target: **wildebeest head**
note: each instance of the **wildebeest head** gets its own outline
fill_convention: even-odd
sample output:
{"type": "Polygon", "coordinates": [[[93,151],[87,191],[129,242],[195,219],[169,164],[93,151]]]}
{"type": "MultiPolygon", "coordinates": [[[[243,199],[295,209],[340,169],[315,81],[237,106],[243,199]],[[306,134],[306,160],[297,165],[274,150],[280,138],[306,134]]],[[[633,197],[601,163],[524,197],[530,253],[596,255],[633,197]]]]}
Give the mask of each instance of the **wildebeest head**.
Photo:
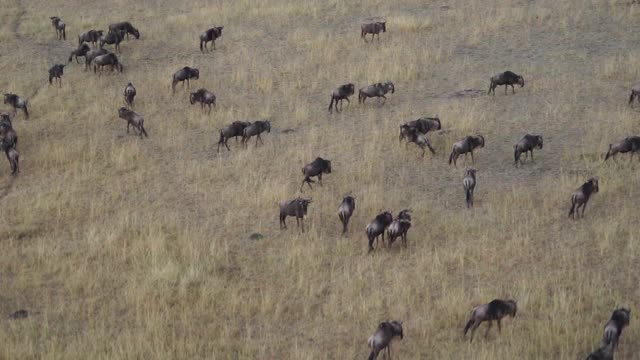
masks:
{"type": "Polygon", "coordinates": [[[485,144],[485,140],[483,136],[481,135],[477,135],[474,140],[478,146],[482,148],[485,144]]]}
{"type": "Polygon", "coordinates": [[[199,79],[199,70],[197,69],[191,69],[191,74],[195,79],[199,79]]]}
{"type": "Polygon", "coordinates": [[[307,214],[308,206],[312,201],[312,198],[306,199],[302,198],[298,197],[300,198],[297,198],[297,201],[300,205],[302,209],[304,215],[306,215],[307,214]]]}
{"type": "Polygon", "coordinates": [[[386,84],[387,88],[390,88],[391,90],[392,95],[395,91],[395,88],[393,83],[391,82],[387,82],[386,84]]]}
{"type": "Polygon", "coordinates": [[[268,134],[269,133],[270,133],[271,128],[270,121],[267,120],[263,123],[265,124],[264,127],[268,134]]]}
{"type": "Polygon", "coordinates": [[[330,174],[332,170],[331,167],[331,161],[329,160],[325,160],[325,162],[326,168],[324,172],[328,174],[330,174]]]}
{"type": "Polygon", "coordinates": [[[224,27],[225,26],[219,26],[221,27],[217,27],[215,28],[218,35],[219,36],[223,35],[222,34],[222,31],[224,27]]]}
{"type": "Polygon", "coordinates": [[[134,28],[133,27],[132,32],[133,34],[136,39],[139,39],[140,38],[140,34],[138,30],[134,28]]]}
{"type": "Polygon", "coordinates": [[[355,92],[355,86],[353,83],[349,83],[342,86],[342,92],[348,95],[353,95],[355,92]]]}
{"type": "Polygon", "coordinates": [[[118,111],[119,117],[125,119],[126,119],[127,115],[129,115],[131,111],[125,107],[120,107],[118,111]]]}
{"type": "Polygon", "coordinates": [[[60,17],[54,16],[49,18],[52,20],[52,24],[57,25],[57,23],[61,21],[60,17]]]}
{"type": "Polygon", "coordinates": [[[510,299],[505,301],[509,306],[511,308],[506,313],[512,317],[515,317],[517,312],[517,301],[515,300],[510,299]]]}
{"type": "Polygon", "coordinates": [[[190,94],[190,104],[195,104],[199,97],[199,93],[197,92],[193,92],[191,93],[190,94]]]}
{"type": "Polygon", "coordinates": [[[518,76],[518,83],[522,88],[524,85],[524,80],[523,76],[518,76]]]}
{"type": "Polygon", "coordinates": [[[394,320],[395,321],[388,321],[387,324],[389,325],[391,332],[393,336],[400,336],[401,339],[403,339],[403,328],[402,326],[403,322],[394,320]]]}
{"type": "Polygon", "coordinates": [[[599,182],[597,177],[593,177],[588,180],[588,183],[592,183],[591,184],[593,187],[593,192],[596,193],[599,191],[599,182]]]}
{"type": "Polygon", "coordinates": [[[543,149],[543,139],[542,135],[537,135],[536,138],[537,142],[536,146],[540,149],[543,149]]]}
{"type": "Polygon", "coordinates": [[[15,104],[17,101],[17,96],[18,95],[9,93],[10,94],[4,94],[4,104],[15,104]]]}
{"type": "Polygon", "coordinates": [[[386,21],[384,22],[379,22],[379,23],[382,27],[382,31],[385,32],[386,32],[386,21]]]}
{"type": "Polygon", "coordinates": [[[474,168],[468,168],[470,169],[466,169],[465,173],[468,175],[469,175],[475,178],[477,170],[474,168]]]}

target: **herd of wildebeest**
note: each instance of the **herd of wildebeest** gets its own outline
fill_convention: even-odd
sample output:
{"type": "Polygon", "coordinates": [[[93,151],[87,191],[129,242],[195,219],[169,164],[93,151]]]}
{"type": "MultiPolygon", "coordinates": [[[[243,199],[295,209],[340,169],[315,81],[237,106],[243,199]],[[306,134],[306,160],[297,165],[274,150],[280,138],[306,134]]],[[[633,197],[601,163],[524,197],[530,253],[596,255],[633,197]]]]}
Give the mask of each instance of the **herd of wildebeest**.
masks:
{"type": "MultiPolygon", "coordinates": [[[[120,43],[132,35],[139,40],[140,32],[129,22],[121,22],[108,25],[108,32],[93,29],[78,35],[78,47],[71,52],[67,62],[85,57],[85,72],[92,66],[94,73],[103,72],[105,66],[123,73],[123,66],[115,53],[121,52],[120,43]],[[105,49],[104,45],[114,45],[115,54],[105,49]]],[[[390,248],[398,237],[407,247],[407,235],[412,223],[411,210],[403,208],[395,219],[390,211],[380,212],[366,227],[369,252],[373,251],[380,237],[384,246],[386,232],[390,248]]],[[[0,147],[5,153],[10,165],[12,176],[19,173],[18,137],[12,125],[18,110],[23,111],[25,119],[29,119],[28,100],[12,93],[6,93],[3,102],[10,106],[14,112],[0,114],[0,147]]],[[[490,302],[473,308],[464,330],[464,337],[470,330],[472,342],[474,332],[483,322],[487,322],[486,338],[494,320],[501,331],[501,320],[507,316],[515,317],[517,310],[517,301],[510,299],[495,299],[490,302]]],[[[605,326],[602,345],[588,356],[587,360],[611,360],[623,330],[629,324],[630,312],[629,308],[622,307],[615,310],[605,326]]],[[[436,154],[427,136],[431,132],[442,130],[442,124],[439,116],[420,118],[400,125],[399,140],[417,145],[425,156],[425,148],[436,154]]],[[[219,130],[218,154],[222,145],[229,150],[228,139],[241,137],[241,144],[246,148],[251,137],[256,137],[256,148],[262,141],[261,133],[270,133],[271,121],[261,120],[253,122],[236,121],[219,130]]],[[[389,359],[391,343],[395,337],[403,338],[402,321],[393,320],[381,322],[367,343],[371,349],[369,359],[376,359],[379,353],[386,348],[389,359]]],[[[129,81],[123,92],[125,107],[118,108],[118,117],[127,122],[127,134],[131,125],[141,138],[148,135],[144,125],[144,118],[133,110],[137,90],[129,81]]],[[[304,232],[304,221],[311,199],[298,197],[280,203],[280,228],[286,230],[286,217],[295,217],[299,228],[304,232]]],[[[597,178],[593,176],[572,194],[569,217],[582,216],[591,195],[599,191],[597,178]]],[[[474,150],[485,147],[485,139],[481,134],[466,136],[452,145],[448,163],[457,166],[459,155],[470,155],[474,164],[474,150]]],[[[532,162],[534,149],[543,149],[543,136],[527,134],[514,145],[514,164],[517,168],[530,155],[532,162]]],[[[302,193],[305,183],[311,190],[314,176],[322,187],[322,174],[330,174],[332,170],[331,161],[318,157],[302,168],[303,178],[300,189],[302,193]]],[[[505,86],[505,96],[510,85],[515,95],[514,84],[524,88],[524,78],[510,70],[490,77],[489,94],[495,95],[496,86],[505,86]]],[[[395,85],[391,82],[373,84],[361,88],[358,93],[358,102],[364,104],[368,97],[388,98],[384,95],[395,93],[395,85]]],[[[611,144],[605,156],[605,161],[619,153],[630,153],[631,157],[640,150],[640,136],[630,136],[615,144],[611,144]]],[[[331,94],[328,111],[341,111],[343,102],[355,94],[355,84],[349,83],[337,87],[331,94]]],[[[356,198],[349,194],[343,198],[338,210],[338,216],[342,224],[342,233],[347,234],[349,221],[356,208],[356,198]]],[[[473,207],[474,191],[477,181],[475,168],[466,168],[462,181],[467,209],[473,207]]],[[[189,100],[191,104],[200,103],[203,113],[206,105],[209,114],[216,105],[216,95],[204,88],[190,93],[189,100]]],[[[198,69],[186,66],[173,73],[170,90],[174,93],[177,84],[197,80],[200,74],[198,69]]],[[[199,35],[200,50],[208,53],[207,43],[211,42],[214,51],[216,39],[222,36],[223,26],[210,28],[199,35]]],[[[366,35],[372,34],[372,41],[386,31],[386,21],[378,21],[361,25],[361,38],[367,43],[366,35]]],[[[56,81],[61,87],[65,64],[55,64],[49,70],[49,83],[56,81]]],[[[66,40],[66,25],[58,16],[50,18],[59,40],[66,40]]],[[[632,87],[628,105],[632,105],[635,99],[640,100],[640,85],[632,87]]]]}

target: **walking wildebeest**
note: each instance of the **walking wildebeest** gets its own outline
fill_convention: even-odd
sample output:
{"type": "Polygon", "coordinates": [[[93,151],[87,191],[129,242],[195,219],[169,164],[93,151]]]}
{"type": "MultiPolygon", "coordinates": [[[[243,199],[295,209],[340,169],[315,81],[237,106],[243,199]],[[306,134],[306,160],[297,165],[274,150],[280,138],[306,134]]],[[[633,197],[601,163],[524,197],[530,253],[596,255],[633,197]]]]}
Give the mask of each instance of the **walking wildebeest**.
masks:
{"type": "Polygon", "coordinates": [[[582,217],[584,217],[584,212],[587,204],[592,193],[597,193],[599,190],[598,178],[596,177],[591,178],[573,193],[571,197],[571,201],[572,205],[568,217],[576,218],[574,212],[578,212],[578,219],[580,216],[579,210],[582,206],[582,217]]]}
{"type": "Polygon", "coordinates": [[[463,179],[463,187],[465,191],[466,197],[466,202],[467,208],[473,207],[473,200],[474,192],[476,184],[476,169],[470,168],[465,171],[465,175],[463,179]]]}
{"type": "Polygon", "coordinates": [[[614,351],[613,345],[614,344],[610,343],[608,344],[604,344],[599,348],[590,354],[585,360],[612,360],[615,358],[613,357],[614,351]]]}
{"type": "Polygon", "coordinates": [[[630,162],[632,160],[634,153],[640,151],[640,136],[630,136],[632,137],[627,137],[623,139],[620,143],[616,144],[610,144],[609,149],[605,157],[605,161],[611,157],[615,160],[615,155],[618,153],[624,153],[631,152],[630,162]]]}
{"type": "Polygon", "coordinates": [[[68,61],[70,63],[75,55],[76,61],[79,65],[79,62],[78,57],[85,57],[88,52],[90,51],[90,47],[85,43],[83,43],[76,49],[71,52],[68,61]]]}
{"type": "Polygon", "coordinates": [[[130,81],[125,88],[123,93],[124,97],[125,103],[129,108],[133,108],[134,103],[134,99],[137,93],[136,89],[132,84],[130,81]]]}
{"type": "Polygon", "coordinates": [[[247,126],[251,125],[251,122],[234,121],[233,123],[220,130],[220,136],[218,144],[217,151],[219,153],[220,146],[223,145],[230,151],[227,142],[233,136],[237,141],[238,136],[243,136],[244,130],[247,126]]]}
{"type": "Polygon", "coordinates": [[[505,85],[505,96],[507,93],[507,87],[511,85],[513,94],[515,95],[514,84],[519,84],[522,88],[524,85],[524,81],[523,77],[514,73],[510,71],[506,71],[496,75],[490,78],[490,85],[489,89],[488,94],[493,91],[493,95],[495,95],[495,87],[505,85]]]}
{"type": "Polygon", "coordinates": [[[624,328],[628,326],[630,321],[630,309],[624,308],[615,309],[610,319],[605,326],[604,331],[603,344],[612,344],[614,349],[617,350],[620,337],[624,328]]]}
{"type": "Polygon", "coordinates": [[[0,130],[12,128],[12,120],[11,122],[12,117],[10,114],[4,113],[0,113],[0,130]]]}
{"type": "Polygon", "coordinates": [[[378,41],[379,39],[379,33],[382,32],[386,32],[386,21],[384,22],[376,22],[372,23],[364,24],[361,25],[361,38],[366,42],[367,42],[366,37],[367,34],[372,34],[372,43],[376,35],[378,35],[378,41]]]}
{"type": "Polygon", "coordinates": [[[106,35],[102,35],[99,40],[99,45],[100,49],[103,49],[104,45],[107,44],[111,45],[115,44],[115,51],[119,53],[121,53],[120,47],[120,43],[123,41],[124,37],[123,33],[116,31],[114,32],[110,32],[106,35]]]}
{"type": "Polygon", "coordinates": [[[85,56],[85,71],[88,71],[87,70],[94,59],[98,56],[99,56],[111,53],[106,49],[96,49],[94,50],[90,50],[85,56]]]}
{"type": "Polygon", "coordinates": [[[49,70],[49,84],[51,85],[54,78],[58,82],[59,86],[60,87],[61,87],[63,72],[65,65],[59,64],[54,64],[49,70]]]}
{"type": "Polygon", "coordinates": [[[215,43],[216,39],[222,36],[222,31],[224,27],[222,26],[220,27],[215,27],[211,28],[200,34],[199,38],[200,42],[200,50],[204,52],[205,50],[208,52],[207,46],[207,42],[211,41],[213,44],[213,49],[216,50],[215,43]]]}
{"type": "Polygon", "coordinates": [[[422,149],[422,156],[424,159],[425,152],[425,148],[428,147],[431,153],[435,155],[435,151],[432,146],[425,134],[419,132],[417,128],[410,127],[401,128],[401,136],[407,139],[407,143],[414,143],[422,149]]]}
{"type": "Polygon", "coordinates": [[[388,228],[387,233],[389,241],[388,246],[390,248],[395,240],[400,237],[402,241],[405,248],[407,247],[407,235],[408,231],[411,227],[411,218],[410,214],[411,210],[405,209],[398,214],[397,218],[392,221],[388,228]]]}
{"type": "Polygon", "coordinates": [[[95,48],[96,48],[98,42],[103,35],[104,31],[102,30],[93,30],[93,29],[79,35],[78,38],[79,46],[86,42],[92,44],[94,49],[95,48]]]}
{"type": "Polygon", "coordinates": [[[464,336],[466,337],[468,331],[471,330],[471,335],[470,342],[472,342],[475,330],[480,326],[483,321],[488,321],[488,325],[485,334],[485,338],[487,337],[493,321],[497,321],[498,327],[498,331],[501,332],[501,320],[506,316],[516,317],[517,303],[515,300],[509,300],[493,299],[490,303],[477,306],[473,308],[470,314],[470,318],[464,329],[464,336]]]}
{"type": "Polygon", "coordinates": [[[66,40],[66,24],[58,17],[56,16],[52,16],[54,17],[50,17],[53,26],[56,32],[56,34],[59,40],[62,39],[66,40]]]}
{"type": "Polygon", "coordinates": [[[189,87],[189,79],[199,79],[199,71],[198,69],[185,66],[174,73],[172,77],[172,92],[175,93],[175,86],[178,82],[182,82],[183,87],[184,84],[185,79],[187,83],[187,87],[189,87]]]}
{"type": "Polygon", "coordinates": [[[629,101],[629,105],[632,106],[633,106],[633,100],[637,98],[640,103],[640,85],[636,85],[632,87],[630,96],[629,101]]]}
{"type": "Polygon", "coordinates": [[[339,208],[338,213],[339,218],[343,225],[343,234],[347,233],[347,228],[350,218],[355,210],[356,207],[355,198],[351,196],[345,196],[339,208]]]}
{"type": "Polygon", "coordinates": [[[0,140],[4,145],[3,151],[7,151],[10,148],[17,148],[18,141],[18,137],[15,131],[12,127],[10,123],[6,123],[4,116],[2,122],[0,125],[0,140]]]}
{"type": "Polygon", "coordinates": [[[477,148],[483,148],[485,144],[484,136],[480,135],[475,136],[468,136],[457,142],[453,144],[451,153],[449,159],[449,164],[453,163],[457,168],[457,159],[461,154],[465,154],[465,162],[466,160],[466,154],[469,153],[471,154],[472,163],[474,163],[473,150],[477,148]]]}
{"type": "Polygon", "coordinates": [[[247,126],[243,130],[243,136],[241,141],[245,148],[248,147],[248,142],[252,136],[257,136],[256,141],[256,148],[258,145],[258,139],[262,145],[264,144],[261,137],[261,133],[265,132],[270,133],[271,128],[270,121],[265,120],[263,121],[256,121],[247,126]]]}
{"type": "Polygon", "coordinates": [[[383,106],[386,101],[386,95],[390,90],[392,94],[395,92],[394,84],[391,81],[386,83],[376,83],[365,87],[359,90],[359,94],[358,97],[359,103],[365,103],[367,97],[380,97],[384,98],[383,106]]]}
{"type": "Polygon", "coordinates": [[[350,100],[348,98],[354,94],[355,90],[355,85],[351,83],[348,84],[344,84],[333,90],[331,97],[331,101],[328,110],[331,114],[335,101],[335,108],[338,113],[342,110],[342,101],[345,100],[350,104],[350,100]],[[340,104],[340,109],[338,109],[338,101],[340,104]]]}
{"type": "Polygon", "coordinates": [[[403,322],[394,320],[395,321],[387,321],[380,323],[373,335],[368,340],[368,344],[371,350],[368,360],[375,360],[380,352],[387,348],[387,355],[388,359],[391,359],[391,351],[390,353],[391,342],[394,337],[398,336],[403,340],[403,330],[402,326],[403,322]]]}
{"type": "Polygon", "coordinates": [[[97,73],[97,68],[100,67],[100,77],[102,74],[104,66],[110,66],[113,73],[114,66],[121,74],[123,71],[123,66],[119,61],[116,54],[112,53],[107,53],[109,54],[99,55],[93,59],[94,69],[94,73],[97,73]]]}
{"type": "Polygon", "coordinates": [[[411,129],[416,129],[417,132],[425,135],[431,131],[441,130],[441,122],[438,116],[434,117],[420,118],[419,119],[408,122],[400,126],[400,130],[399,141],[401,141],[408,138],[408,135],[411,129]]]}
{"type": "Polygon", "coordinates": [[[216,98],[215,94],[205,89],[200,89],[190,94],[190,102],[192,105],[198,102],[201,104],[201,108],[204,113],[204,106],[207,105],[208,107],[208,113],[210,113],[212,108],[216,106],[216,98]]]}
{"type": "Polygon", "coordinates": [[[1,140],[0,142],[0,148],[2,148],[9,162],[11,170],[11,175],[15,175],[20,172],[19,171],[19,153],[16,148],[10,147],[6,147],[6,146],[1,140]]]}
{"type": "Polygon", "coordinates": [[[323,182],[321,181],[323,173],[327,174],[331,174],[331,161],[327,160],[318,157],[310,163],[306,165],[302,168],[302,172],[304,176],[304,178],[301,184],[300,190],[301,192],[304,184],[306,182],[311,190],[312,188],[311,183],[315,182],[310,178],[316,176],[321,187],[323,182]]]}
{"type": "Polygon", "coordinates": [[[369,252],[374,251],[373,244],[374,240],[376,240],[376,246],[377,244],[377,240],[380,235],[382,235],[382,240],[384,245],[384,233],[385,231],[393,221],[393,217],[391,213],[386,211],[377,215],[372,222],[367,225],[366,230],[367,238],[368,236],[369,252]]]}
{"type": "Polygon", "coordinates": [[[140,35],[139,31],[135,28],[134,28],[130,22],[122,22],[111,24],[109,26],[109,32],[112,33],[117,33],[115,32],[122,34],[123,38],[125,34],[128,41],[129,37],[129,34],[133,34],[136,39],[139,39],[140,35]]]}
{"type": "Polygon", "coordinates": [[[5,93],[4,96],[4,104],[10,105],[14,111],[14,115],[17,114],[17,109],[22,109],[27,119],[29,118],[28,105],[28,99],[23,99],[17,95],[10,93],[5,93]]]}
{"type": "Polygon", "coordinates": [[[531,155],[531,161],[534,162],[533,151],[535,148],[539,149],[543,149],[543,137],[540,135],[536,135],[526,134],[518,143],[514,145],[514,163],[517,168],[519,162],[521,163],[520,157],[522,153],[525,153],[525,159],[530,151],[531,155]]]}
{"type": "Polygon", "coordinates": [[[284,201],[280,202],[279,206],[280,210],[280,229],[287,229],[286,222],[286,216],[295,216],[298,227],[302,226],[302,232],[304,232],[304,218],[307,214],[308,206],[311,203],[312,199],[306,199],[298,197],[298,198],[292,200],[284,201]]]}
{"type": "Polygon", "coordinates": [[[144,121],[143,117],[135,112],[124,107],[120,107],[118,112],[119,118],[123,119],[127,121],[127,133],[129,133],[129,129],[130,125],[137,129],[139,133],[140,138],[142,138],[143,133],[145,137],[148,137],[147,133],[144,127],[144,121]]]}

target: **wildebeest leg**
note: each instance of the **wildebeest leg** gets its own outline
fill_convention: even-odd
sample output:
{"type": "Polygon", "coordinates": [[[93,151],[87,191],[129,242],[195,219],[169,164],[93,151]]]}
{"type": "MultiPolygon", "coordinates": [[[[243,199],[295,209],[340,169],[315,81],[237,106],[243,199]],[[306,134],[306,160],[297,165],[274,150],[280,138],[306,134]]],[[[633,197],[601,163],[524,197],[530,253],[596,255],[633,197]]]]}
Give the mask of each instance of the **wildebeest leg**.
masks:
{"type": "MultiPolygon", "coordinates": [[[[227,143],[228,139],[229,138],[225,138],[224,140],[224,144],[225,146],[228,150],[229,152],[230,150],[230,149],[227,143]]],[[[236,140],[237,142],[237,137],[236,140]]]]}
{"type": "Polygon", "coordinates": [[[474,160],[473,151],[470,151],[471,156],[472,164],[474,164],[474,160]]]}
{"type": "Polygon", "coordinates": [[[387,98],[383,95],[380,96],[384,99],[384,100],[382,104],[383,106],[386,102],[387,98]]]}
{"type": "Polygon", "coordinates": [[[128,120],[127,123],[127,135],[129,132],[130,123],[128,120]]]}
{"type": "Polygon", "coordinates": [[[322,180],[322,174],[321,172],[318,176],[318,181],[321,187],[322,185],[323,187],[322,183],[321,178],[322,180]]]}
{"type": "Polygon", "coordinates": [[[497,321],[498,329],[499,333],[501,333],[501,321],[499,318],[497,321]]]}
{"type": "Polygon", "coordinates": [[[471,329],[470,340],[470,344],[473,340],[474,334],[477,328],[481,325],[481,321],[477,321],[477,319],[474,323],[473,327],[471,329]]]}
{"type": "Polygon", "coordinates": [[[213,50],[216,50],[215,41],[215,39],[213,39],[212,42],[213,46],[213,50]]]}
{"type": "Polygon", "coordinates": [[[262,135],[258,134],[258,138],[260,141],[260,143],[264,145],[262,138],[261,140],[261,136],[262,135]]]}
{"type": "Polygon", "coordinates": [[[492,322],[490,319],[488,322],[488,325],[485,332],[485,338],[487,338],[490,330],[492,326],[492,322]]]}
{"type": "Polygon", "coordinates": [[[280,229],[286,229],[286,215],[282,215],[281,213],[280,218],[280,229]]]}
{"type": "Polygon", "coordinates": [[[305,231],[304,226],[304,217],[299,218],[301,219],[301,223],[302,227],[301,225],[302,229],[302,233],[306,232],[305,231]]]}
{"type": "MultiPolygon", "coordinates": [[[[190,86],[189,78],[186,79],[187,84],[187,88],[191,87],[190,86]]],[[[183,81],[183,85],[184,87],[184,83],[183,81]]]]}
{"type": "Polygon", "coordinates": [[[515,94],[515,92],[513,84],[511,84],[512,89],[512,93],[515,94]]]}
{"type": "Polygon", "coordinates": [[[530,150],[531,154],[531,162],[534,162],[533,150],[534,149],[530,150]]]}
{"type": "Polygon", "coordinates": [[[585,201],[582,206],[582,218],[584,218],[584,214],[588,201],[585,201]]]}
{"type": "Polygon", "coordinates": [[[507,84],[503,85],[505,86],[505,95],[507,95],[507,91],[508,85],[507,84]]]}

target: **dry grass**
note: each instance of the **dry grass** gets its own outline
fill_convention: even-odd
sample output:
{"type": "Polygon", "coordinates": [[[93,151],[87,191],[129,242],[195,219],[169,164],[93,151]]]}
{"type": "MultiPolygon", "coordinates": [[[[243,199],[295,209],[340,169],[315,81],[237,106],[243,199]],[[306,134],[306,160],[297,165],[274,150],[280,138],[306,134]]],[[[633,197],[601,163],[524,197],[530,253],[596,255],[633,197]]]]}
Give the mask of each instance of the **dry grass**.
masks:
{"type": "MultiPolygon", "coordinates": [[[[249,1],[125,1],[99,2],[11,0],[0,9],[0,88],[30,97],[32,119],[13,122],[20,138],[22,175],[12,180],[6,163],[0,163],[0,244],[0,314],[26,308],[32,315],[25,321],[0,320],[0,359],[262,358],[273,359],[363,358],[367,353],[366,340],[382,319],[405,320],[405,339],[393,347],[397,358],[490,359],[580,359],[597,346],[604,324],[615,306],[625,304],[635,310],[638,296],[638,165],[619,155],[618,163],[600,161],[609,143],[638,132],[638,111],[626,106],[629,88],[637,79],[636,41],[638,9],[622,1],[453,1],[441,2],[368,0],[360,3],[269,0],[249,1]],[[143,38],[122,44],[125,73],[97,77],[69,63],[61,89],[47,86],[47,68],[66,60],[79,32],[129,18],[140,30],[143,38]],[[317,156],[331,158],[335,172],[325,177],[324,186],[304,193],[313,197],[305,234],[277,229],[277,201],[298,196],[301,166],[317,156]],[[470,307],[499,296],[519,299],[519,317],[505,323],[502,335],[465,344],[460,334],[470,307]],[[368,253],[363,229],[381,208],[396,211],[408,207],[415,211],[408,247],[368,253]],[[461,172],[445,164],[451,143],[470,133],[483,133],[488,145],[477,152],[478,184],[475,210],[464,211],[461,172]],[[242,150],[231,140],[232,151],[216,154],[217,129],[235,119],[273,119],[273,129],[262,148],[242,150]],[[331,89],[348,81],[360,86],[390,79],[397,89],[382,108],[373,100],[362,106],[355,101],[341,114],[326,114],[331,89]],[[420,159],[418,148],[397,146],[397,125],[409,120],[438,113],[446,131],[430,136],[438,154],[420,159]],[[211,89],[218,97],[218,109],[207,117],[188,104],[187,90],[170,95],[170,74],[184,65],[199,67],[202,77],[191,86],[211,89]],[[138,87],[137,110],[145,116],[148,140],[125,134],[125,123],[116,117],[123,87],[130,80],[138,87]],[[601,190],[590,202],[585,221],[566,221],[570,193],[591,175],[601,176],[601,190]],[[526,132],[545,135],[545,149],[536,154],[536,162],[517,169],[512,166],[512,145],[526,132]],[[489,76],[508,69],[524,74],[527,85],[512,95],[485,96],[489,76]],[[341,237],[336,210],[343,195],[352,190],[359,202],[348,237],[341,237]],[[359,22],[375,16],[387,17],[389,31],[372,44],[359,39],[359,22]],[[199,54],[196,35],[213,24],[226,26],[216,52],[199,54]],[[56,41],[48,17],[57,14],[68,24],[68,42],[56,41]],[[463,89],[478,89],[479,97],[452,96],[463,89]],[[261,241],[248,240],[254,231],[265,235],[261,241]]],[[[639,330],[633,319],[622,340],[617,359],[637,359],[639,330]]]]}

